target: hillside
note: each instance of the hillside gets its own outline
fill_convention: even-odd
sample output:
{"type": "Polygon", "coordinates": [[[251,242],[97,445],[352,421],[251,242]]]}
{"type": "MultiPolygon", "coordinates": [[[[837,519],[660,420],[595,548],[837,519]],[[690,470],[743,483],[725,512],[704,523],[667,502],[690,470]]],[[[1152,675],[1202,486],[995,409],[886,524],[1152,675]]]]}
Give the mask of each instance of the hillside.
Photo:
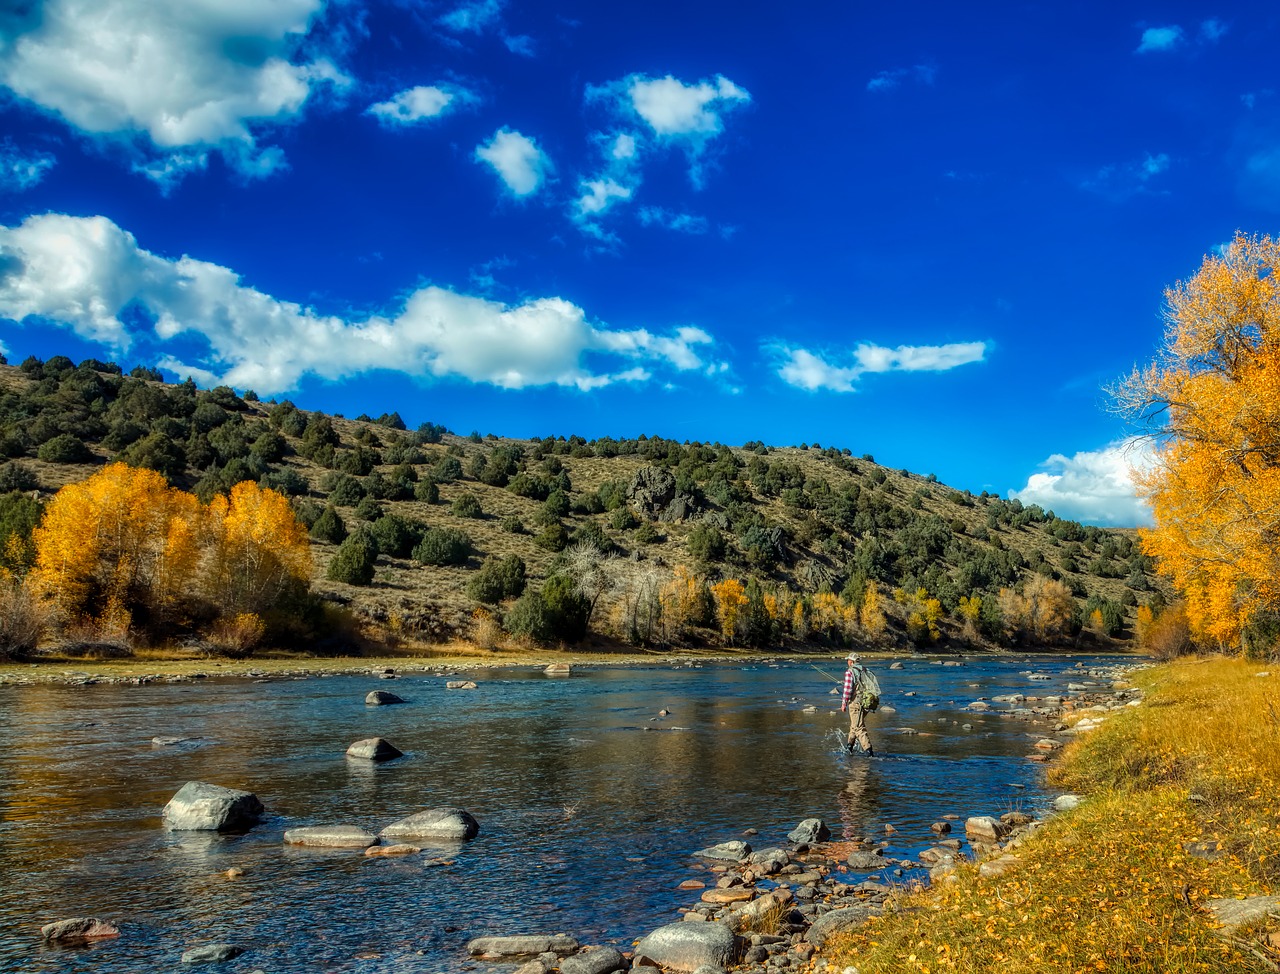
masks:
{"type": "Polygon", "coordinates": [[[287,401],[260,402],[252,393],[163,383],[155,372],[139,368],[125,376],[112,363],[55,359],[0,366],[0,491],[34,491],[45,500],[63,485],[84,480],[112,459],[157,470],[204,500],[240,481],[253,480],[287,494],[314,538],[326,534],[325,509],[330,504],[348,532],[378,539],[372,582],[354,585],[328,578],[339,544],[314,539],[314,590],[351,611],[373,639],[430,643],[464,635],[494,642],[498,625],[541,638],[576,639],[574,627],[549,634],[517,623],[511,596],[565,574],[589,618],[592,638],[656,645],[710,642],[914,642],[920,645],[1067,642],[1129,643],[1138,605],[1163,605],[1160,585],[1131,533],[1086,527],[1014,501],[952,489],[927,476],[886,468],[848,448],[682,443],[657,437],[587,440],[573,435],[531,440],[452,433],[430,423],[408,431],[397,415],[351,419],[301,411],[287,401]],[[1054,592],[1069,592],[1073,618],[1046,621],[1037,614],[1054,592]],[[517,559],[523,563],[523,585],[510,576],[517,559]],[[1046,579],[1063,583],[1041,593],[1046,579]]]}

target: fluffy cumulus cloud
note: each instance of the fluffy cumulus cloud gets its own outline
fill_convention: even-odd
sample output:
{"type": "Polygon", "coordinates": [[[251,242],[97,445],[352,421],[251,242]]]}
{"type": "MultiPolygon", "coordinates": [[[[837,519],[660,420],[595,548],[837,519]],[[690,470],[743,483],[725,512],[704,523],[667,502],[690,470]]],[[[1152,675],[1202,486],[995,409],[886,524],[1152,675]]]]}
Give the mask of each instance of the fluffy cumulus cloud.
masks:
{"type": "Polygon", "coordinates": [[[514,130],[503,128],[496,132],[492,139],[476,148],[475,158],[493,169],[514,197],[525,198],[537,192],[543,185],[553,169],[550,159],[538,146],[535,141],[514,130]]]}
{"type": "Polygon", "coordinates": [[[1061,516],[1095,524],[1124,527],[1151,524],[1151,513],[1147,504],[1137,496],[1131,472],[1148,468],[1152,457],[1152,447],[1148,440],[1132,438],[1113,443],[1099,450],[1079,452],[1070,457],[1059,454],[1051,455],[1041,466],[1041,470],[1030,475],[1024,488],[1009,491],[1009,496],[1027,504],[1036,504],[1061,516]]]}
{"type": "Polygon", "coordinates": [[[778,361],[777,374],[790,385],[809,391],[853,392],[862,375],[879,373],[900,372],[946,371],[963,365],[981,362],[985,359],[986,345],[983,341],[932,346],[901,346],[890,348],[870,343],[862,343],[854,348],[846,363],[836,363],[821,355],[800,347],[779,346],[771,350],[778,361]]]}
{"type": "Polygon", "coordinates": [[[453,85],[433,85],[429,86],[417,86],[401,91],[384,101],[373,104],[365,111],[385,124],[392,126],[414,126],[441,116],[475,100],[475,96],[467,90],[453,85]]]}
{"type": "Polygon", "coordinates": [[[1143,31],[1139,45],[1134,52],[1140,54],[1158,52],[1165,52],[1174,50],[1184,43],[1185,37],[1183,29],[1176,25],[1147,28],[1143,31]]]}
{"type": "Polygon", "coordinates": [[[42,151],[26,151],[19,148],[9,139],[0,144],[0,193],[25,191],[39,184],[47,173],[55,164],[56,160],[53,155],[42,151]]]}
{"type": "Polygon", "coordinates": [[[176,178],[202,164],[207,152],[218,151],[246,176],[260,176],[280,168],[284,155],[260,147],[256,127],[296,119],[321,86],[345,86],[348,80],[329,59],[294,60],[313,20],[320,15],[325,0],[279,0],[270,4],[205,0],[158,4],[147,0],[47,0],[19,7],[19,13],[0,16],[0,83],[24,100],[58,116],[87,136],[131,142],[149,160],[138,167],[155,178],[176,178]],[[171,156],[179,161],[167,167],[155,161],[171,156]]]}
{"type": "Polygon", "coordinates": [[[656,371],[715,374],[722,366],[712,358],[714,339],[700,328],[684,327],[663,335],[644,330],[613,330],[590,321],[583,309],[559,296],[509,304],[429,285],[412,292],[395,312],[354,321],[327,315],[245,286],[232,269],[186,256],[173,261],[141,249],[133,236],[106,218],[50,214],[31,217],[16,227],[0,227],[0,317],[20,322],[30,318],[51,322],[120,353],[137,344],[158,344],[162,351],[176,350],[162,361],[180,374],[270,393],[289,390],[308,374],[335,381],[372,370],[392,370],[415,376],[454,378],[511,389],[551,385],[589,390],[616,383],[648,381],[656,371]],[[178,353],[194,344],[204,351],[178,353]]]}

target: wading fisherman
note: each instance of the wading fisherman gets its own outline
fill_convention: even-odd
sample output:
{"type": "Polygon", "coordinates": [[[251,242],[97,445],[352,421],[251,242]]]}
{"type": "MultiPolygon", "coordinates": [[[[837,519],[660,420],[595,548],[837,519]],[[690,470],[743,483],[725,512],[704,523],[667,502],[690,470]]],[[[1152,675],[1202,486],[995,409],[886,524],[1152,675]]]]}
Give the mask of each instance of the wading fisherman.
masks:
{"type": "Polygon", "coordinates": [[[850,717],[850,728],[846,745],[851,752],[856,742],[869,757],[874,754],[865,724],[865,714],[878,708],[880,689],[878,682],[856,653],[850,653],[846,660],[847,668],[844,680],[841,705],[841,711],[848,710],[850,717]]]}

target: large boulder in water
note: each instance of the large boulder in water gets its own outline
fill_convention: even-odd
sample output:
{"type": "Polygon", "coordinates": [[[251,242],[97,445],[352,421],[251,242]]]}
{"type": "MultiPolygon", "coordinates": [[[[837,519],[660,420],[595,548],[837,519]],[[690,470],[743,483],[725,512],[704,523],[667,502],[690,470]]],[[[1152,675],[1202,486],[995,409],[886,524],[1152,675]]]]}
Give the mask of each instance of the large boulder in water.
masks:
{"type": "Polygon", "coordinates": [[[736,955],[736,936],[729,926],[720,922],[690,923],[678,922],[658,928],[640,941],[635,950],[635,958],[646,958],[665,969],[687,972],[692,972],[705,965],[728,968],[736,955]]]}
{"type": "Polygon", "coordinates": [[[244,831],[257,823],[266,810],[254,793],[191,780],[177,792],[163,810],[163,824],[171,830],[244,831]]]}
{"type": "Polygon", "coordinates": [[[368,693],[365,699],[365,703],[370,706],[399,704],[406,703],[404,699],[397,695],[388,691],[380,690],[373,690],[368,693]]]}
{"type": "Polygon", "coordinates": [[[794,843],[812,844],[827,841],[830,837],[830,832],[828,826],[819,818],[810,818],[802,821],[788,834],[787,838],[794,843]]]}
{"type": "Polygon", "coordinates": [[[347,749],[346,756],[351,758],[378,762],[391,760],[403,756],[403,752],[388,741],[379,737],[375,737],[354,742],[347,749]]]}
{"type": "Polygon", "coordinates": [[[423,811],[397,821],[383,829],[380,834],[384,838],[423,838],[450,841],[469,841],[479,833],[479,824],[466,810],[450,807],[443,807],[423,811]]]}

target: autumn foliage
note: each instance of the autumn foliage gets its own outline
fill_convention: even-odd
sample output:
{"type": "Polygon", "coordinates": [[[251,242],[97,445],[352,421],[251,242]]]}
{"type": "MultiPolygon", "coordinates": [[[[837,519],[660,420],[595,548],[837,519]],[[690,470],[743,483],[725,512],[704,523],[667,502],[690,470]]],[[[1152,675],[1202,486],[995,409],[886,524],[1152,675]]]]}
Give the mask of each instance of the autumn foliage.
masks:
{"type": "Polygon", "coordinates": [[[262,635],[259,615],[306,589],[312,568],[307,536],[284,497],[246,481],[204,506],[195,496],[170,486],[159,473],[115,463],[85,481],[63,487],[49,503],[33,537],[36,553],[32,582],[65,625],[93,624],[100,632],[170,634],[197,623],[223,620],[223,626],[241,635],[262,635]]]}
{"type": "Polygon", "coordinates": [[[1156,526],[1142,533],[1143,546],[1184,597],[1187,620],[1194,634],[1223,646],[1237,645],[1251,620],[1280,610],[1280,379],[1280,240],[1238,235],[1220,256],[1206,257],[1197,274],[1167,291],[1166,338],[1154,362],[1130,375],[1115,391],[1121,408],[1144,423],[1156,441],[1155,461],[1149,470],[1136,472],[1140,491],[1151,502],[1156,526]]]}

